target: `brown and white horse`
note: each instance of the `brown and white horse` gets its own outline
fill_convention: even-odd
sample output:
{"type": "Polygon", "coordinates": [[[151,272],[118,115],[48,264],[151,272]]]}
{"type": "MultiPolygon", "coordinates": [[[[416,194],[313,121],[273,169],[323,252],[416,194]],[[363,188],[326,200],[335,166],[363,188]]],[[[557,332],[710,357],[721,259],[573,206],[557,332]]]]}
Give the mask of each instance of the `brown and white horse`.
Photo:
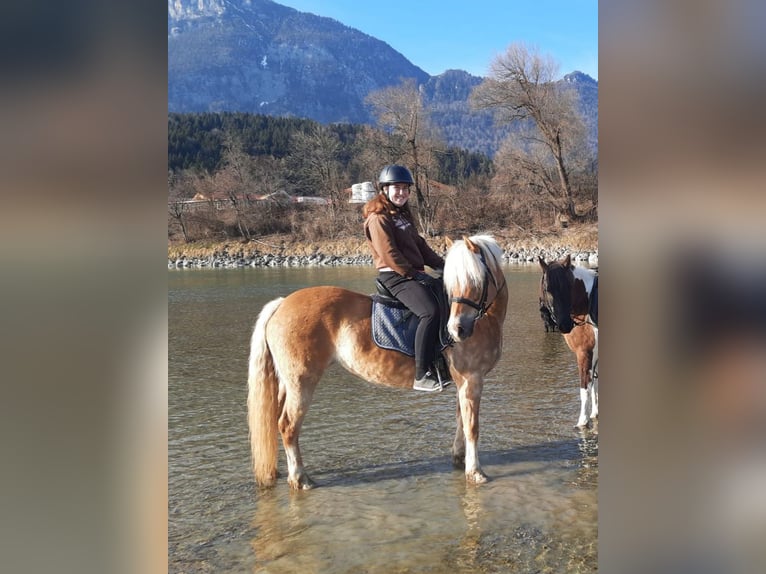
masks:
{"type": "MultiPolygon", "coordinates": [[[[414,359],[401,353],[376,347],[371,335],[372,297],[337,287],[317,286],[298,290],[286,297],[273,300],[263,307],[252,333],[248,382],[248,418],[253,466],[256,482],[262,486],[274,485],[277,476],[278,438],[280,434],[287,459],[289,485],[297,490],[314,486],[303,465],[299,444],[299,435],[314,392],[326,368],[335,361],[353,374],[369,382],[399,388],[411,388],[414,380],[414,359]]],[[[443,277],[450,304],[448,330],[455,343],[443,351],[457,389],[457,427],[452,449],[453,465],[465,468],[466,481],[481,484],[487,480],[478,459],[479,410],[484,377],[498,362],[502,349],[502,326],[506,315],[508,292],[501,266],[502,251],[491,236],[479,235],[449,243],[443,277]]]]}
{"type": "Polygon", "coordinates": [[[585,428],[589,425],[588,404],[590,398],[590,419],[598,419],[598,336],[597,317],[593,317],[594,291],[597,287],[597,273],[593,270],[572,265],[571,258],[568,254],[563,260],[548,263],[540,256],[539,262],[543,272],[541,283],[541,299],[550,311],[569,348],[576,356],[579,374],[581,407],[576,427],[585,428]]]}

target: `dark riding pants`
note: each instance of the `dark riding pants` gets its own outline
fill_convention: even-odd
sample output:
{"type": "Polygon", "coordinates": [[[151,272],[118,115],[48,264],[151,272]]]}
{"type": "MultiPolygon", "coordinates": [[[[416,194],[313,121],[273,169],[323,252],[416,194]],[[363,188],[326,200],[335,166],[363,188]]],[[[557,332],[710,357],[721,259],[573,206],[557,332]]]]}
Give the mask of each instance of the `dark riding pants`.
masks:
{"type": "Polygon", "coordinates": [[[419,318],[414,344],[415,358],[415,378],[422,378],[434,361],[436,352],[436,342],[439,326],[439,310],[438,305],[430,289],[414,280],[406,278],[394,272],[380,272],[379,277],[380,281],[388,288],[391,293],[419,318]]]}

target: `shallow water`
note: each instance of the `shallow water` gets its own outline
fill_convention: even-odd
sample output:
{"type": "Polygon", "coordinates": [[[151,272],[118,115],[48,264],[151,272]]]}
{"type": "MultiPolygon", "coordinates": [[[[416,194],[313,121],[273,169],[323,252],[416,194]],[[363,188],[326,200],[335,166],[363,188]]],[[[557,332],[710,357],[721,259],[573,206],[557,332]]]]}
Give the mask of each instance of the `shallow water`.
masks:
{"type": "Polygon", "coordinates": [[[576,364],[559,333],[545,333],[537,311],[538,266],[516,265],[504,268],[511,290],[503,356],[484,386],[480,417],[480,461],[491,482],[477,487],[466,485],[463,472],[452,467],[450,450],[455,431],[455,387],[437,395],[373,386],[334,366],[328,370],[318,388],[300,438],[306,469],[320,487],[306,492],[291,492],[286,484],[284,456],[280,455],[280,481],[274,489],[257,490],[250,469],[246,413],[246,378],[249,337],[258,312],[265,302],[304,286],[329,284],[371,293],[374,273],[370,267],[212,270],[175,270],[169,272],[169,572],[331,572],[335,573],[450,572],[591,572],[597,570],[597,506],[598,446],[597,428],[582,432],[573,429],[579,410],[576,364]]]}

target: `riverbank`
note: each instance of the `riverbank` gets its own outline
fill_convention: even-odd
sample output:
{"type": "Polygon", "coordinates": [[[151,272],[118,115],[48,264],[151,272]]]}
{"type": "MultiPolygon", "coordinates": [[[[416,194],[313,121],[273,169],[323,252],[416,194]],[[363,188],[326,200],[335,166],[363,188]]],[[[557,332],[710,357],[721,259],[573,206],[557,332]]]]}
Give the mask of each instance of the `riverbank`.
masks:
{"type": "MultiPolygon", "coordinates": [[[[220,268],[337,265],[371,265],[372,261],[364,238],[360,236],[339,239],[304,242],[296,241],[291,235],[273,235],[256,238],[248,242],[197,242],[189,244],[169,244],[168,249],[168,269],[193,268],[220,268]]],[[[539,233],[505,230],[491,233],[503,250],[504,261],[511,263],[535,262],[540,255],[547,260],[560,258],[569,254],[577,261],[594,265],[598,265],[598,226],[593,224],[539,233]]],[[[446,253],[446,238],[442,236],[428,239],[429,245],[438,253],[446,253]]]]}

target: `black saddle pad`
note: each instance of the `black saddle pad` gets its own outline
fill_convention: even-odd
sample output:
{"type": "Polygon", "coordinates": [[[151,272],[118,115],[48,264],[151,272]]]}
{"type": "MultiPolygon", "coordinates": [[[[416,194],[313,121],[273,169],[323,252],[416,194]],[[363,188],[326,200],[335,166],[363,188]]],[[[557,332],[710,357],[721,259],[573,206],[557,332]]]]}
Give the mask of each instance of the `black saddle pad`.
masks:
{"type": "Polygon", "coordinates": [[[382,348],[401,352],[414,358],[414,341],[419,319],[402,304],[395,300],[372,295],[372,337],[375,344],[382,348]]]}
{"type": "MultiPolygon", "coordinates": [[[[372,294],[372,338],[374,343],[381,348],[399,351],[411,357],[415,356],[414,345],[415,335],[419,320],[406,306],[396,299],[378,294],[372,294]]],[[[441,316],[440,321],[439,341],[437,345],[438,350],[442,351],[453,343],[446,330],[449,311],[446,296],[440,291],[438,296],[443,297],[440,307],[441,316]]]]}

